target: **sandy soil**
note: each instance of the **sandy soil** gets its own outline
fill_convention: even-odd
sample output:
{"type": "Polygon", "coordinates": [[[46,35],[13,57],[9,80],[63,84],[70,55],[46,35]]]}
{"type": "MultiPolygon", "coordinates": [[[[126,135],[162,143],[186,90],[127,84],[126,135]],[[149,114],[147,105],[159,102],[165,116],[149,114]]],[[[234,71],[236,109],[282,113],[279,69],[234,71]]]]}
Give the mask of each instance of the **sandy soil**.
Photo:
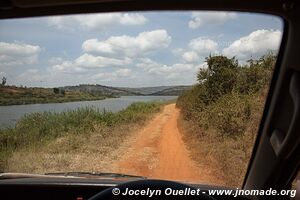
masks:
{"type": "Polygon", "coordinates": [[[164,107],[163,111],[159,114],[139,132],[131,137],[126,143],[127,148],[121,148],[126,149],[117,165],[118,172],[129,174],[145,176],[149,178],[160,179],[176,180],[190,182],[207,183],[216,182],[216,177],[213,177],[209,167],[204,165],[202,166],[197,165],[190,157],[188,149],[182,139],[182,136],[178,128],[178,121],[180,114],[180,110],[175,107],[175,104],[170,104],[164,107]]]}

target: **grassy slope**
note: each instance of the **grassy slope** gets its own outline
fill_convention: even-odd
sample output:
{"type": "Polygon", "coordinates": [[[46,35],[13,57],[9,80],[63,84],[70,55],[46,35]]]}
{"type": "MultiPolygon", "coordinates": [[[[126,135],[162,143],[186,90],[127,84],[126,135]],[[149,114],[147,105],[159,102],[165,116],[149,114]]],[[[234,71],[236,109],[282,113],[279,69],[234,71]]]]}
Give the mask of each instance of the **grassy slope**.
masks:
{"type": "Polygon", "coordinates": [[[33,104],[38,103],[58,103],[76,101],[84,101],[97,100],[101,100],[106,98],[106,96],[102,95],[93,95],[88,93],[80,92],[66,92],[65,95],[59,94],[54,94],[53,89],[43,88],[23,88],[17,87],[7,86],[5,87],[0,87],[0,106],[7,105],[33,104]]]}
{"type": "Polygon", "coordinates": [[[227,186],[240,187],[244,177],[251,154],[253,145],[259,125],[266,97],[269,82],[272,74],[273,68],[276,58],[273,54],[267,54],[256,61],[250,61],[249,65],[244,66],[238,65],[234,58],[229,59],[223,56],[211,56],[206,59],[209,64],[208,68],[198,72],[197,76],[199,83],[178,98],[177,105],[181,110],[182,117],[181,124],[184,134],[184,140],[188,143],[194,159],[200,164],[204,162],[209,163],[215,171],[218,176],[224,180],[227,186]]]}
{"type": "Polygon", "coordinates": [[[11,171],[37,173],[56,171],[68,171],[77,170],[82,171],[86,170],[90,171],[97,170],[108,170],[107,162],[112,162],[115,158],[109,158],[106,163],[104,158],[120,145],[129,134],[142,124],[154,113],[160,111],[161,103],[134,103],[126,109],[116,113],[95,111],[91,109],[82,109],[60,113],[37,113],[26,116],[18,122],[15,128],[0,130],[0,171],[11,171]]]}
{"type": "MultiPolygon", "coordinates": [[[[258,129],[260,121],[264,103],[266,93],[266,89],[264,92],[252,97],[248,96],[249,103],[251,108],[251,113],[247,121],[243,122],[244,128],[243,127],[244,132],[234,137],[226,136],[227,135],[220,136],[220,131],[212,126],[205,126],[197,120],[187,120],[182,117],[180,121],[180,126],[184,135],[183,138],[192,152],[193,159],[200,164],[204,162],[208,163],[214,171],[216,175],[225,181],[226,186],[239,187],[242,185],[245,173],[246,173],[248,162],[250,158],[258,129]]],[[[231,109],[236,109],[244,103],[239,104],[231,105],[231,109]]],[[[208,119],[203,117],[199,120],[206,120],[208,119]]],[[[237,121],[232,123],[238,123],[237,121]]]]}

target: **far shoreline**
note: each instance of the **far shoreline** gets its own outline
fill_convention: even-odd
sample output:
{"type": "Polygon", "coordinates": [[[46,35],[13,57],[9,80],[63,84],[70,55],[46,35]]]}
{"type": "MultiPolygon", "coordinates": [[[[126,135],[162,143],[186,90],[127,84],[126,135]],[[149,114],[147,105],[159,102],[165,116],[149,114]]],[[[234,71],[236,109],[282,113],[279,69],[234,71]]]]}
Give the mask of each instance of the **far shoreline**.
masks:
{"type": "Polygon", "coordinates": [[[94,101],[103,100],[109,98],[117,98],[121,96],[179,96],[185,91],[191,88],[193,86],[165,86],[145,87],[137,88],[115,87],[100,85],[90,85],[86,85],[68,86],[53,88],[31,87],[22,86],[20,87],[15,86],[5,85],[0,86],[0,106],[26,105],[37,104],[60,103],[72,102],[89,101],[94,101]]]}
{"type": "Polygon", "coordinates": [[[60,98],[54,99],[30,99],[23,101],[25,100],[19,99],[12,100],[5,102],[1,102],[0,100],[0,107],[2,106],[6,106],[23,105],[27,105],[42,104],[61,103],[75,102],[88,101],[96,101],[108,99],[113,98],[119,98],[119,96],[113,96],[107,97],[101,96],[103,97],[87,98],[82,98],[78,99],[76,98],[72,99],[64,98],[58,99],[60,98]]]}

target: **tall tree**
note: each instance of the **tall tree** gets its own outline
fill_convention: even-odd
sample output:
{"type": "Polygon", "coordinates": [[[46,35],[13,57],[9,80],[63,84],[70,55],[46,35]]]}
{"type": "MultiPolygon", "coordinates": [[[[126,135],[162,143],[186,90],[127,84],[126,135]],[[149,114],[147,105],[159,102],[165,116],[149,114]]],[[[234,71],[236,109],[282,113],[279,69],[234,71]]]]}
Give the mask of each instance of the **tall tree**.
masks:
{"type": "Polygon", "coordinates": [[[210,56],[206,58],[206,63],[207,61],[208,68],[203,70],[200,70],[197,76],[199,83],[204,85],[207,89],[207,96],[209,97],[210,101],[214,101],[216,100],[221,96],[225,94],[229,93],[233,90],[235,86],[237,81],[238,71],[238,66],[239,68],[238,62],[235,57],[231,58],[226,58],[228,57],[224,56],[218,55],[220,56],[210,56]]]}
{"type": "Polygon", "coordinates": [[[4,86],[5,85],[7,80],[6,77],[3,77],[2,80],[2,84],[0,85],[4,86]]]}

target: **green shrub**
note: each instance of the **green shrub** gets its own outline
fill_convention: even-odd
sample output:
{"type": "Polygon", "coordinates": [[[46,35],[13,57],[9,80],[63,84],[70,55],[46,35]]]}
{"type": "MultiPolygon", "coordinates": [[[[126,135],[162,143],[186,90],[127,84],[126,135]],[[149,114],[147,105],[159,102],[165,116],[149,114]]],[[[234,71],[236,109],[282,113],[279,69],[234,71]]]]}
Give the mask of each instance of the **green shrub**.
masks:
{"type": "Polygon", "coordinates": [[[244,96],[236,94],[229,94],[221,97],[216,103],[210,104],[202,115],[202,121],[201,121],[205,127],[212,127],[218,131],[221,135],[236,136],[242,134],[245,130],[246,126],[251,114],[251,96],[244,96]]]}
{"type": "Polygon", "coordinates": [[[194,121],[197,125],[206,129],[215,129],[222,135],[234,136],[239,135],[244,132],[248,121],[252,111],[252,105],[255,104],[254,97],[259,96],[261,92],[268,84],[271,78],[272,71],[276,58],[272,53],[268,53],[257,60],[250,60],[248,65],[241,66],[235,58],[228,58],[224,56],[209,56],[206,60],[208,67],[207,69],[200,69],[197,75],[199,83],[194,86],[191,90],[187,91],[180,96],[177,101],[177,106],[181,109],[184,119],[194,121]]]}

